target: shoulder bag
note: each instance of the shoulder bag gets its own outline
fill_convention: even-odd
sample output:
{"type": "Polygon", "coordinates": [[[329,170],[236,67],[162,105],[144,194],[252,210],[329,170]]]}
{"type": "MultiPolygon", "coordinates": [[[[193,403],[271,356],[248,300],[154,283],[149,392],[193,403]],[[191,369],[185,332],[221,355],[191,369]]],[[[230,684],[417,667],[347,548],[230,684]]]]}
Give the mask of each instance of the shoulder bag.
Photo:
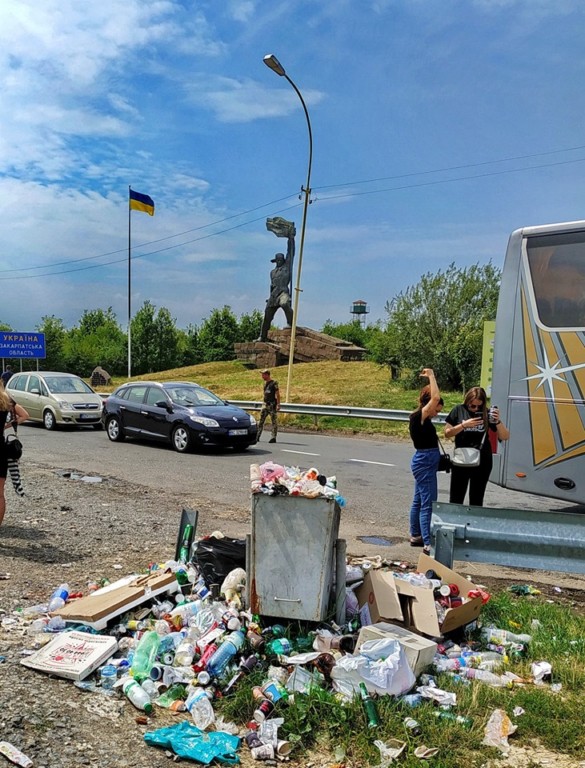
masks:
{"type": "Polygon", "coordinates": [[[479,448],[469,447],[461,447],[455,448],[452,459],[452,464],[457,467],[471,468],[479,466],[481,458],[481,449],[486,437],[487,431],[484,432],[479,448]]]}
{"type": "Polygon", "coordinates": [[[451,471],[452,461],[450,456],[444,449],[440,440],[437,435],[437,437],[441,453],[440,457],[437,471],[440,472],[450,473],[451,471]]]}

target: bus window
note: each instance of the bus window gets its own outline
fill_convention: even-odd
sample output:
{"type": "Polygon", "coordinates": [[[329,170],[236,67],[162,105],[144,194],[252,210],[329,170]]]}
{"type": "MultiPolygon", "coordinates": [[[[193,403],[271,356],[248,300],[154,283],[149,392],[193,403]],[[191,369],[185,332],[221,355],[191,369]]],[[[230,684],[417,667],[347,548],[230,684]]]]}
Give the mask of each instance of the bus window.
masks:
{"type": "Polygon", "coordinates": [[[585,328],[585,234],[580,232],[540,236],[532,236],[527,239],[526,252],[538,314],[542,324],[550,328],[585,328]]]}

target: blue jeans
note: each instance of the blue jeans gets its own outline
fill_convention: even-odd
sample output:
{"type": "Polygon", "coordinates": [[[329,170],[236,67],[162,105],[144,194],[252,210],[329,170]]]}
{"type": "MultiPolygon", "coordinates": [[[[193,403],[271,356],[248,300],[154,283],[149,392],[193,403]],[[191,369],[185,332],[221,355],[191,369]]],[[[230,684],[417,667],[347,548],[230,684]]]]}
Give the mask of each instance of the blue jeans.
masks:
{"type": "Polygon", "coordinates": [[[438,447],[430,449],[416,450],[411,463],[411,469],[415,479],[415,491],[410,513],[410,535],[414,537],[421,535],[425,546],[430,546],[431,542],[430,535],[430,526],[432,510],[432,502],[437,500],[438,494],[437,472],[440,455],[438,447]]]}

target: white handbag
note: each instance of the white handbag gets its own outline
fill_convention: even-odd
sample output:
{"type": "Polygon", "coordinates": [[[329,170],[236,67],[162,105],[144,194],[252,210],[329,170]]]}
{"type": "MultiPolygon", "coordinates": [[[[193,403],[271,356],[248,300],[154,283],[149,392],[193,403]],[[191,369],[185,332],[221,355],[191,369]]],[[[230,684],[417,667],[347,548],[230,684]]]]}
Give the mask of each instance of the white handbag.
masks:
{"type": "Polygon", "coordinates": [[[487,432],[484,432],[479,448],[469,447],[461,447],[455,448],[452,458],[452,463],[454,466],[471,468],[479,466],[481,458],[481,449],[485,440],[487,432]]]}
{"type": "Polygon", "coordinates": [[[452,464],[459,467],[479,467],[481,455],[479,449],[471,447],[460,447],[455,449],[452,458],[452,464]]]}

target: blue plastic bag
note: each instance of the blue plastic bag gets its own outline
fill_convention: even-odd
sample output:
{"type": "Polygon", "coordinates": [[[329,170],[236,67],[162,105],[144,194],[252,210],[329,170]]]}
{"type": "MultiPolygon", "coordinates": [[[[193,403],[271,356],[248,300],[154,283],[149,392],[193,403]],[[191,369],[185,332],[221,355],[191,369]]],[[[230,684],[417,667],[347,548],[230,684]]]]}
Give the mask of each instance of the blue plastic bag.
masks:
{"type": "Polygon", "coordinates": [[[222,731],[204,732],[188,721],[182,721],[181,723],[146,733],[143,738],[148,745],[172,750],[177,755],[207,765],[214,760],[220,763],[229,765],[240,764],[240,759],[236,753],[242,743],[240,738],[222,731]]]}

